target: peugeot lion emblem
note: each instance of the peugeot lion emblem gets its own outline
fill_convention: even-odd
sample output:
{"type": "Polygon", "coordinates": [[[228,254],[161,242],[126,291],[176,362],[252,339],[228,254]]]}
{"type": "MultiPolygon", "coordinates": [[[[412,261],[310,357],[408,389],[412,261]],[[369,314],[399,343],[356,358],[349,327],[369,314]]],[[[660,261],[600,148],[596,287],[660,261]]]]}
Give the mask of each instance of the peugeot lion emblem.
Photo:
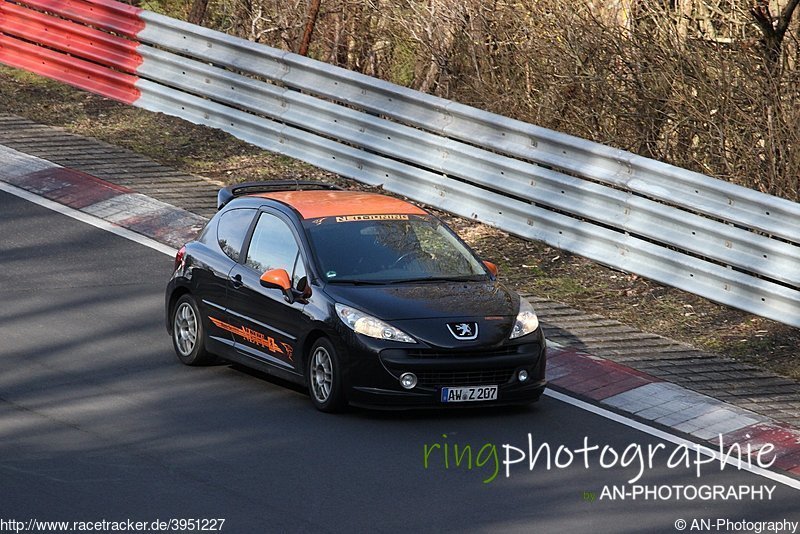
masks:
{"type": "Polygon", "coordinates": [[[448,323],[447,326],[450,332],[456,339],[463,340],[473,340],[477,338],[478,332],[478,324],[475,322],[459,322],[457,323],[448,323]]]}

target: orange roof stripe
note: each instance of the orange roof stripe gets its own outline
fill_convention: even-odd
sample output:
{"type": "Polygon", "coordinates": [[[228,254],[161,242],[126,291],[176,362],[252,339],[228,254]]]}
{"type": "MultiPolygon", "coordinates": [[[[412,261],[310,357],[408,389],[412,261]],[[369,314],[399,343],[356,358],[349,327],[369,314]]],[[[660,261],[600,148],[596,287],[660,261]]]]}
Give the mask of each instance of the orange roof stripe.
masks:
{"type": "Polygon", "coordinates": [[[350,191],[306,190],[308,191],[288,191],[256,194],[252,196],[273,199],[288,204],[298,211],[304,219],[335,216],[397,214],[424,215],[428,213],[406,201],[380,194],[350,191]]]}

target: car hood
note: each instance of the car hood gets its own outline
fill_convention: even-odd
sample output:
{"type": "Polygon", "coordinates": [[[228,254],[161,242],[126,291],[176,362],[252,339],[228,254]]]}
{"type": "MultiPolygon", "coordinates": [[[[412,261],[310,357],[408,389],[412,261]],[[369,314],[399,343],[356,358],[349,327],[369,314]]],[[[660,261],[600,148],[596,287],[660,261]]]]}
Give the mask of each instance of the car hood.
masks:
{"type": "Polygon", "coordinates": [[[499,282],[449,282],[385,285],[349,285],[327,284],[325,292],[337,302],[351,306],[386,321],[392,322],[408,320],[459,318],[495,316],[500,317],[516,316],[519,305],[519,297],[499,282]]]}
{"type": "Polygon", "coordinates": [[[453,350],[469,350],[476,347],[497,346],[507,339],[519,308],[519,296],[498,282],[455,282],[369,286],[327,285],[326,291],[334,300],[342,304],[351,306],[390,323],[429,347],[453,350]]]}

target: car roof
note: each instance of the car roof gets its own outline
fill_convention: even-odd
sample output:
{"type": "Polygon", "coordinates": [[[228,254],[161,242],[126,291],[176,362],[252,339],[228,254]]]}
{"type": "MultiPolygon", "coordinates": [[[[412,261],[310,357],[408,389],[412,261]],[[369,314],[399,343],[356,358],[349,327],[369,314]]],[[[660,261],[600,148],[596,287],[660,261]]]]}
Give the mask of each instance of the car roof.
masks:
{"type": "Polygon", "coordinates": [[[301,190],[261,193],[247,196],[266,198],[279,201],[292,207],[305,219],[309,219],[336,216],[379,215],[427,215],[426,211],[406,201],[380,194],[354,191],[301,190]]]}

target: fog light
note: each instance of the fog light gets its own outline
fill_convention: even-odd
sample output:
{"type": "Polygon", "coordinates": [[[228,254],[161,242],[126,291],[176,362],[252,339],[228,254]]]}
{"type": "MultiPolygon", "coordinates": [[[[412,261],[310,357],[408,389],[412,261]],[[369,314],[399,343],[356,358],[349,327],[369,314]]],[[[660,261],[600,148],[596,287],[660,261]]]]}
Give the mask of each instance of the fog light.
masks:
{"type": "Polygon", "coordinates": [[[526,382],[529,376],[527,371],[523,369],[524,370],[520,370],[518,374],[518,378],[519,382],[526,382]]]}
{"type": "Polygon", "coordinates": [[[401,386],[406,389],[413,389],[417,384],[417,378],[415,374],[409,372],[401,375],[400,380],[401,386]]]}

